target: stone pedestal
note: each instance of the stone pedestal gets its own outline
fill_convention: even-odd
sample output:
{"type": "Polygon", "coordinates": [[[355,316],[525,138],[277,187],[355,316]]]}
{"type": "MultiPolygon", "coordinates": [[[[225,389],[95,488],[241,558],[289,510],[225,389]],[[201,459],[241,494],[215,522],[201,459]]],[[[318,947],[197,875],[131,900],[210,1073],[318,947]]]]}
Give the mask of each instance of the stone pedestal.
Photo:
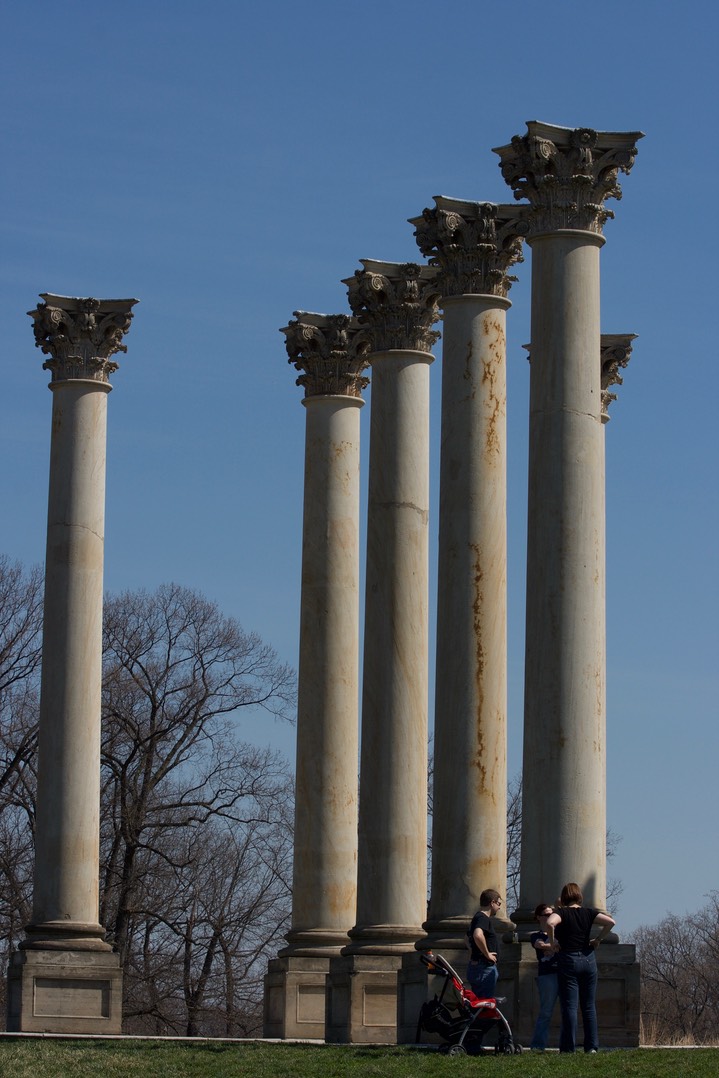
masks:
{"type": "Polygon", "coordinates": [[[117,956],[113,955],[98,920],[100,745],[106,429],[109,376],[118,366],[110,357],[126,348],[121,341],[130,324],[134,300],[79,299],[43,294],[44,303],[31,312],[37,346],[50,357],[43,366],[50,371],[53,400],[44,609],[43,650],[38,745],[37,809],[32,920],[10,968],[8,1030],[119,1034],[121,1027],[121,976],[117,956]]]}
{"type": "Polygon", "coordinates": [[[398,972],[402,963],[402,955],[379,955],[354,954],[331,959],[326,1002],[326,1041],[332,1043],[376,1043],[397,1044],[397,998],[398,972]]]}
{"type": "Polygon", "coordinates": [[[268,1038],[325,1040],[325,1029],[326,984],[330,958],[285,957],[270,960],[264,982],[264,1010],[263,1035],[268,1038]]]}
{"type": "Polygon", "coordinates": [[[67,950],[26,950],[14,952],[8,970],[8,1031],[32,1033],[75,1034],[117,1034],[121,1032],[122,1012],[122,975],[118,955],[110,952],[67,950]]]}
{"type": "MultiPolygon", "coordinates": [[[[600,1047],[605,1048],[631,1048],[639,1046],[639,1012],[640,996],[639,967],[633,945],[602,944],[596,953],[599,976],[597,991],[597,1011],[600,1047]]],[[[515,1040],[526,1048],[530,1045],[539,1009],[539,998],[536,985],[537,969],[536,953],[529,942],[504,947],[502,954],[502,976],[497,994],[508,996],[507,1003],[500,1006],[512,1028],[515,1040]]],[[[560,1008],[557,1001],[550,1030],[549,1047],[559,1048],[560,1008]]],[[[578,1021],[578,1041],[581,1045],[581,1014],[578,1021]]]]}

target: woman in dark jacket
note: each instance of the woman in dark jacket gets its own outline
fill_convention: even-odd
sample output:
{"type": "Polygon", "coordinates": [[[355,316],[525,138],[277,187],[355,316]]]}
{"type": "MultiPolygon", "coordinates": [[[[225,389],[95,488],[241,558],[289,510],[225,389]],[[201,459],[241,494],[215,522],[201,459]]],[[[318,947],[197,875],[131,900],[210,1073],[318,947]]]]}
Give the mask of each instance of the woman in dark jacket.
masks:
{"type": "Polygon", "coordinates": [[[583,895],[577,883],[568,883],[561,889],[560,910],[547,918],[547,931],[551,945],[558,944],[558,981],[562,1023],[560,1039],[560,1052],[575,1052],[578,1002],[582,1012],[585,1052],[596,1052],[598,1048],[598,1033],[596,1011],[597,970],[595,949],[615,925],[614,919],[606,913],[597,909],[582,907],[583,895]],[[589,938],[594,924],[601,926],[601,933],[593,939],[589,938]]]}

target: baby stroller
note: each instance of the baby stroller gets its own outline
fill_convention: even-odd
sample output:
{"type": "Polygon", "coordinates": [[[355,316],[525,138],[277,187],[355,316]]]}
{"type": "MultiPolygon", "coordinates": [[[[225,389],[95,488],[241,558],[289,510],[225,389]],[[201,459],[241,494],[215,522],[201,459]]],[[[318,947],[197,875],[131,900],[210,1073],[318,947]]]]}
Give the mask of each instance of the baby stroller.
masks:
{"type": "Polygon", "coordinates": [[[496,1005],[503,999],[486,998],[481,999],[463,985],[462,980],[449,963],[440,955],[426,952],[419,955],[421,960],[431,973],[445,979],[440,994],[422,1005],[418,1020],[416,1040],[420,1044],[422,1031],[439,1034],[447,1044],[445,1049],[449,1055],[460,1055],[480,1052],[482,1039],[491,1029],[497,1029],[495,1054],[508,1054],[521,1053],[522,1047],[514,1042],[509,1023],[496,1005]],[[450,987],[453,991],[445,998],[450,987]]]}

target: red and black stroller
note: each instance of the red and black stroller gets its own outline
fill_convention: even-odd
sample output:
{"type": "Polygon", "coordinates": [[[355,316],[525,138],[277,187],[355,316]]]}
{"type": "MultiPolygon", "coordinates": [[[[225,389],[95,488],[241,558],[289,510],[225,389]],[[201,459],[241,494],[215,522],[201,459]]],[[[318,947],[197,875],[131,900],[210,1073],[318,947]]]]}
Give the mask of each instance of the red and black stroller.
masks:
{"type": "Polygon", "coordinates": [[[431,952],[420,953],[420,958],[431,973],[445,979],[440,994],[422,1005],[418,1020],[416,1040],[420,1044],[422,1032],[439,1034],[446,1043],[445,1049],[449,1055],[480,1053],[483,1038],[493,1029],[497,1031],[495,1054],[508,1054],[521,1053],[522,1047],[514,1041],[509,1024],[497,1006],[503,999],[479,998],[470,990],[464,987],[461,978],[444,958],[431,952]]]}

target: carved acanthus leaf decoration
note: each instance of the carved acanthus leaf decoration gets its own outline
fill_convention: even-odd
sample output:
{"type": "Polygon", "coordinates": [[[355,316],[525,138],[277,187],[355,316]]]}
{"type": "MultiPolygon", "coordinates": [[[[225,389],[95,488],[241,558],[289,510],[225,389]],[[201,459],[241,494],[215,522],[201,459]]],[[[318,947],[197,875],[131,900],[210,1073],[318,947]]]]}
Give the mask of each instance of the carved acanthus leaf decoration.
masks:
{"type": "Polygon", "coordinates": [[[420,251],[439,272],[439,285],[443,296],[470,294],[486,294],[506,297],[515,278],[506,272],[511,266],[522,261],[522,238],[528,233],[527,208],[476,202],[435,196],[435,208],[426,208],[420,217],[410,219],[420,251]]]}
{"type": "Polygon", "coordinates": [[[138,301],[134,299],[111,300],[65,297],[48,294],[40,294],[45,301],[27,314],[35,320],[33,328],[37,347],[50,357],[42,366],[51,372],[51,383],[75,379],[109,383],[109,375],[119,367],[110,357],[117,353],[128,351],[121,339],[129,329],[133,317],[132,308],[138,301]]]}
{"type": "Polygon", "coordinates": [[[636,142],[643,136],[641,132],[599,132],[589,128],[569,129],[530,120],[526,136],[513,136],[510,144],[493,150],[500,156],[500,166],[504,179],[513,190],[516,199],[527,199],[531,205],[532,234],[561,229],[579,229],[601,234],[605,221],[615,215],[603,205],[606,199],[623,197],[617,179],[619,172],[630,173],[637,151],[636,142]]]}
{"type": "Polygon", "coordinates": [[[623,379],[619,371],[627,366],[632,352],[632,343],[636,338],[637,334],[602,334],[600,343],[601,361],[601,377],[602,421],[606,423],[610,418],[608,411],[609,406],[618,396],[608,390],[611,385],[623,385],[623,379]]]}
{"type": "Polygon", "coordinates": [[[302,372],[295,383],[304,388],[307,396],[338,395],[361,397],[361,392],[370,382],[362,373],[368,366],[367,357],[370,350],[370,342],[366,331],[359,326],[356,320],[345,314],[329,315],[295,311],[295,320],[279,331],[285,334],[289,362],[302,372]]]}
{"type": "Polygon", "coordinates": [[[436,270],[413,263],[400,264],[361,259],[364,269],[355,271],[354,276],[343,281],[348,287],[349,304],[359,323],[366,327],[373,352],[392,350],[415,350],[429,353],[441,334],[431,328],[439,319],[437,276],[436,270]]]}

